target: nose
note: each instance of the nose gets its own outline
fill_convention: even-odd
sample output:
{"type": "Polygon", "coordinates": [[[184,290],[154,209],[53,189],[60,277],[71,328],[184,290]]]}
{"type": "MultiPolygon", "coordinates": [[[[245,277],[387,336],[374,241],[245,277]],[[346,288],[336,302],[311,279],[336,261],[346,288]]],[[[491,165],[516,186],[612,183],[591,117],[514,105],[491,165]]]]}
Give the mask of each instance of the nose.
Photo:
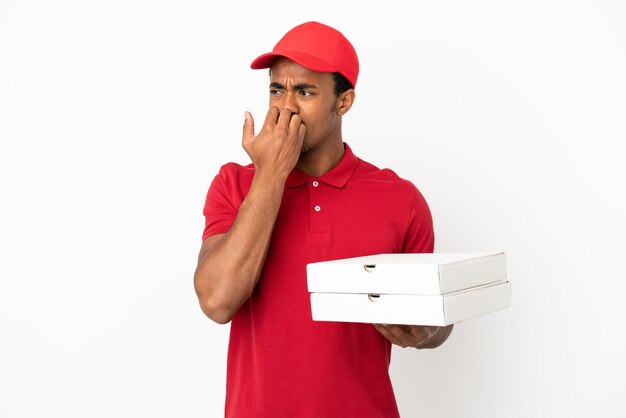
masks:
{"type": "Polygon", "coordinates": [[[298,106],[297,105],[296,94],[293,92],[288,92],[284,94],[281,104],[280,109],[280,110],[287,109],[291,111],[292,113],[297,114],[299,110],[298,106]]]}

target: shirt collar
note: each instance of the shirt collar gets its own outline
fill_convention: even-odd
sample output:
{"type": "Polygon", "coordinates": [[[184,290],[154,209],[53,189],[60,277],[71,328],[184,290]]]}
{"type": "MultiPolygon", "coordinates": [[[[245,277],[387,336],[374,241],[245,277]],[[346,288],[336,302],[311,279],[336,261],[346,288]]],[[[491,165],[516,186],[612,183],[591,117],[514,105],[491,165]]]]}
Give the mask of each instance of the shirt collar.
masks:
{"type": "MultiPolygon", "coordinates": [[[[340,162],[336,166],[326,173],[319,177],[319,180],[330,185],[341,189],[346,184],[353,174],[358,163],[358,159],[354,154],[348,144],[344,142],[345,151],[340,162]]],[[[292,188],[300,186],[308,182],[314,178],[296,168],[294,168],[287,178],[286,185],[292,188]]]]}

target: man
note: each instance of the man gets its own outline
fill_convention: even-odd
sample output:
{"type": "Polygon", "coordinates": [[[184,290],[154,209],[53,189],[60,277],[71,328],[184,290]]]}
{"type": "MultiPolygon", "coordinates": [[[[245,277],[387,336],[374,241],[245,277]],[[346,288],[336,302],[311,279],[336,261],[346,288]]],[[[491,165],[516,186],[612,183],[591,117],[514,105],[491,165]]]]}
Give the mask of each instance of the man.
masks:
{"type": "Polygon", "coordinates": [[[433,348],[444,342],[452,328],[323,322],[312,322],[306,279],[306,263],[379,253],[432,252],[434,243],[431,214],[423,197],[411,183],[357,158],[342,138],[342,119],[354,103],[359,66],[357,55],[349,41],[339,31],[316,22],[308,22],[291,29],[268,54],[261,55],[251,65],[252,69],[270,68],[269,111],[257,135],[252,115],[246,111],[242,144],[253,163],[245,167],[231,163],[223,166],[209,189],[204,210],[206,222],[194,283],[203,312],[213,320],[223,324],[232,321],[228,357],[226,405],[226,417],[318,418],[347,417],[399,417],[388,372],[392,343],[405,347],[433,348]]]}

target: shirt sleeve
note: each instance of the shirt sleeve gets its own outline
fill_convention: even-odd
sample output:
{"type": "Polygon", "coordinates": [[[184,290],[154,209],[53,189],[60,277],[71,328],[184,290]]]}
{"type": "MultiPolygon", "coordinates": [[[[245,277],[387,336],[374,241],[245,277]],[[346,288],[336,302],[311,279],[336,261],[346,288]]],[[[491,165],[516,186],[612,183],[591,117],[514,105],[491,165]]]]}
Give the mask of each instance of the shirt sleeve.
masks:
{"type": "Polygon", "coordinates": [[[434,233],[432,216],[428,205],[425,199],[418,189],[413,186],[414,192],[414,198],[410,209],[407,229],[403,245],[403,253],[432,253],[434,250],[434,233]]]}
{"type": "Polygon", "coordinates": [[[225,165],[220,170],[213,180],[208,190],[203,211],[205,219],[205,225],[202,237],[202,241],[213,234],[226,233],[231,228],[235,221],[240,203],[238,205],[236,199],[232,185],[234,180],[231,166],[225,165]]]}

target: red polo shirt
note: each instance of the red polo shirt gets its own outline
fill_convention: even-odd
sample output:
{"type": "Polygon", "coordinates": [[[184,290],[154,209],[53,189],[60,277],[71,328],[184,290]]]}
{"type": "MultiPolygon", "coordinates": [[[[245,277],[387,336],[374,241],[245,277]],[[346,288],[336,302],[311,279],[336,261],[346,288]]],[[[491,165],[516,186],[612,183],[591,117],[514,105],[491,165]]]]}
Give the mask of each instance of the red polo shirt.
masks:
{"type": "MultiPolygon", "coordinates": [[[[306,263],[381,253],[432,252],[434,244],[431,214],[424,198],[412,183],[399,177],[391,170],[378,168],[356,157],[346,143],[344,156],[335,168],[316,179],[294,168],[288,178],[263,271],[253,294],[232,319],[227,367],[226,418],[347,418],[386,418],[399,416],[388,372],[392,345],[371,324],[312,322],[305,267],[306,263]]],[[[230,163],[223,166],[209,188],[204,211],[206,222],[203,238],[229,230],[250,187],[254,173],[254,165],[242,166],[230,163]]]]}

